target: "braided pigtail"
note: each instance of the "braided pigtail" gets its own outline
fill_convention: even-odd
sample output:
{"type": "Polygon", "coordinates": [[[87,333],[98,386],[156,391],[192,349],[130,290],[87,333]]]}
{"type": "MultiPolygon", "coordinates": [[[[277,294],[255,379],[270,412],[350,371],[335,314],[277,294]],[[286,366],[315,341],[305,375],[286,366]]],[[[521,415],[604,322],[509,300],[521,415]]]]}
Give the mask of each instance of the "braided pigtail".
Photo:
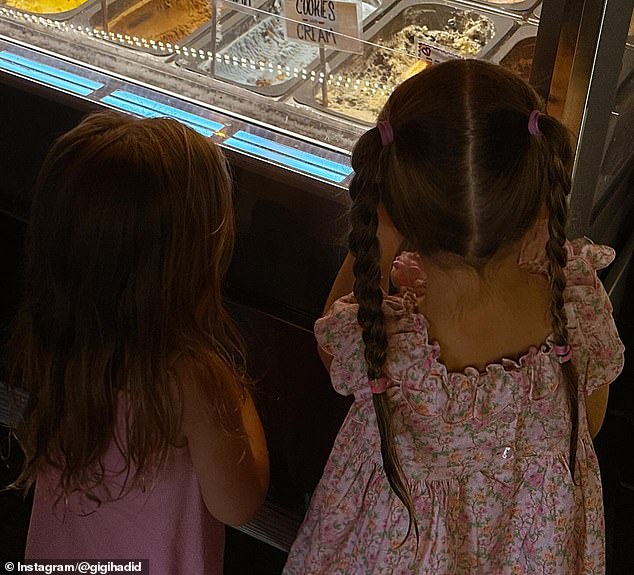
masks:
{"type": "MultiPolygon", "coordinates": [[[[385,318],[382,310],[383,296],[381,288],[380,247],[377,236],[380,195],[379,174],[386,150],[381,148],[375,130],[371,130],[360,139],[353,155],[353,165],[355,173],[350,185],[350,192],[354,201],[351,210],[351,231],[349,237],[349,248],[355,259],[353,270],[355,278],[353,290],[359,306],[357,319],[361,329],[368,377],[371,383],[382,377],[387,355],[388,342],[385,330],[385,318]]],[[[373,393],[373,403],[379,432],[383,465],[389,484],[394,492],[407,509],[409,517],[408,531],[401,544],[409,537],[413,524],[416,534],[416,541],[418,546],[418,529],[413,502],[397,454],[391,419],[392,414],[387,393],[373,393]]]]}
{"type": "Polygon", "coordinates": [[[566,227],[568,215],[567,197],[571,189],[571,180],[569,166],[572,156],[564,127],[556,125],[550,126],[552,119],[544,117],[541,123],[546,125],[541,128],[547,137],[553,159],[548,168],[548,179],[549,189],[546,193],[546,205],[549,215],[549,238],[546,248],[549,264],[551,299],[550,309],[556,349],[567,350],[560,359],[562,371],[568,395],[572,424],[569,458],[570,469],[573,479],[575,478],[576,454],[578,431],[578,384],[577,375],[570,360],[568,327],[563,295],[566,287],[566,278],[563,270],[567,264],[566,235],[566,227]]]}

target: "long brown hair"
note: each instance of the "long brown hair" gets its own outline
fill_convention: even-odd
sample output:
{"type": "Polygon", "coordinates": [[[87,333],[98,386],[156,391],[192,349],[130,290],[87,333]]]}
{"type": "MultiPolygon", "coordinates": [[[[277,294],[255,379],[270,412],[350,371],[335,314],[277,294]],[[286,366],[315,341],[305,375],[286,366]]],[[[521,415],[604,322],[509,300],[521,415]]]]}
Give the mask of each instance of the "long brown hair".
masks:
{"type": "Polygon", "coordinates": [[[179,357],[188,356],[196,367],[210,410],[219,417],[228,409],[224,399],[228,392],[243,394],[245,381],[240,339],[223,306],[221,284],[233,249],[234,229],[231,183],[226,162],[217,146],[193,130],[172,119],[137,119],[112,112],[101,112],[89,116],[52,145],[36,182],[28,230],[24,294],[7,347],[10,384],[29,393],[27,412],[16,432],[26,452],[25,466],[15,485],[28,488],[43,465],[59,469],[63,494],[78,491],[91,495],[104,479],[103,456],[113,436],[119,392],[126,391],[128,408],[124,455],[130,478],[127,488],[144,482],[163,462],[169,445],[175,441],[181,425],[180,394],[173,367],[179,357]]]}
{"type": "MultiPolygon", "coordinates": [[[[543,109],[537,93],[518,77],[496,65],[474,60],[456,60],[430,67],[400,85],[391,96],[378,117],[390,123],[394,135],[393,142],[383,146],[378,128],[373,128],[361,136],[352,153],[353,179],[349,188],[353,200],[349,246],[354,258],[354,292],[359,305],[358,320],[362,329],[368,377],[373,380],[383,374],[387,348],[380,282],[380,248],[377,236],[379,203],[383,203],[396,228],[404,236],[409,248],[426,255],[453,254],[478,271],[503,248],[519,241],[535,222],[543,205],[548,211],[550,236],[546,247],[550,275],[552,327],[556,346],[568,344],[567,320],[562,296],[565,288],[567,200],[571,188],[570,175],[573,153],[569,131],[553,117],[542,114],[537,122],[542,135],[531,135],[527,129],[530,111],[543,109]]],[[[414,507],[396,451],[388,398],[385,393],[373,396],[380,436],[384,468],[391,487],[409,511],[410,527],[417,529],[414,507]]],[[[574,471],[577,428],[577,380],[569,362],[562,365],[572,412],[571,467],[574,471]]]]}

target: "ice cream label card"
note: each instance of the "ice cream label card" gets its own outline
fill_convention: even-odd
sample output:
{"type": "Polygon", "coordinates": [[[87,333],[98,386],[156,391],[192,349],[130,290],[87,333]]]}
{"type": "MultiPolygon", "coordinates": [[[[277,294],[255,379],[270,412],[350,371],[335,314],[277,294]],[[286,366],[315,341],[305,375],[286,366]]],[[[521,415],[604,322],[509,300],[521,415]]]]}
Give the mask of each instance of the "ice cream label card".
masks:
{"type": "Polygon", "coordinates": [[[286,38],[347,52],[363,53],[363,45],[361,39],[362,22],[361,3],[354,1],[322,0],[284,0],[284,8],[286,21],[285,32],[286,38]]]}
{"type": "Polygon", "coordinates": [[[417,58],[429,64],[435,64],[454,59],[461,59],[465,57],[458,53],[443,49],[428,42],[421,38],[417,38],[415,42],[415,53],[417,54],[417,58]]]}

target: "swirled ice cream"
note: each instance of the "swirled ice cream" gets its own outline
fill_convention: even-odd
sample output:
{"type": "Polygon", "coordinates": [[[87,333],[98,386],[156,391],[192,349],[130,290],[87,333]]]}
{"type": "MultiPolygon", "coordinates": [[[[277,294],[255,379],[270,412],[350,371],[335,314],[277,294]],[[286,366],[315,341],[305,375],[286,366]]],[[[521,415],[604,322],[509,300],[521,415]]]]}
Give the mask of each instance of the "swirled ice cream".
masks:
{"type": "Polygon", "coordinates": [[[372,123],[391,92],[401,82],[418,72],[426,66],[425,62],[418,60],[415,55],[416,41],[421,40],[449,49],[458,56],[475,56],[493,35],[493,23],[485,17],[474,13],[458,12],[447,21],[447,25],[442,29],[432,29],[424,23],[408,24],[389,37],[385,37],[381,34],[365,51],[363,55],[354,57],[340,69],[336,71],[328,87],[328,107],[342,114],[372,123]]]}

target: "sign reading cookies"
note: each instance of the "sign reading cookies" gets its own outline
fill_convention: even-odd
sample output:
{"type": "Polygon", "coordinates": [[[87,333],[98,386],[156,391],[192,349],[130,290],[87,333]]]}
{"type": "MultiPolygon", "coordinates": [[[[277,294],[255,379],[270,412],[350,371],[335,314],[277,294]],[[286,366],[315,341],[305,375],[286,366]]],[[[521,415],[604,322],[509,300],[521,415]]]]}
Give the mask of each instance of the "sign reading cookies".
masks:
{"type": "Polygon", "coordinates": [[[287,38],[347,52],[362,53],[363,49],[361,39],[361,3],[356,1],[320,0],[284,0],[284,10],[286,21],[285,33],[287,38]]]}

